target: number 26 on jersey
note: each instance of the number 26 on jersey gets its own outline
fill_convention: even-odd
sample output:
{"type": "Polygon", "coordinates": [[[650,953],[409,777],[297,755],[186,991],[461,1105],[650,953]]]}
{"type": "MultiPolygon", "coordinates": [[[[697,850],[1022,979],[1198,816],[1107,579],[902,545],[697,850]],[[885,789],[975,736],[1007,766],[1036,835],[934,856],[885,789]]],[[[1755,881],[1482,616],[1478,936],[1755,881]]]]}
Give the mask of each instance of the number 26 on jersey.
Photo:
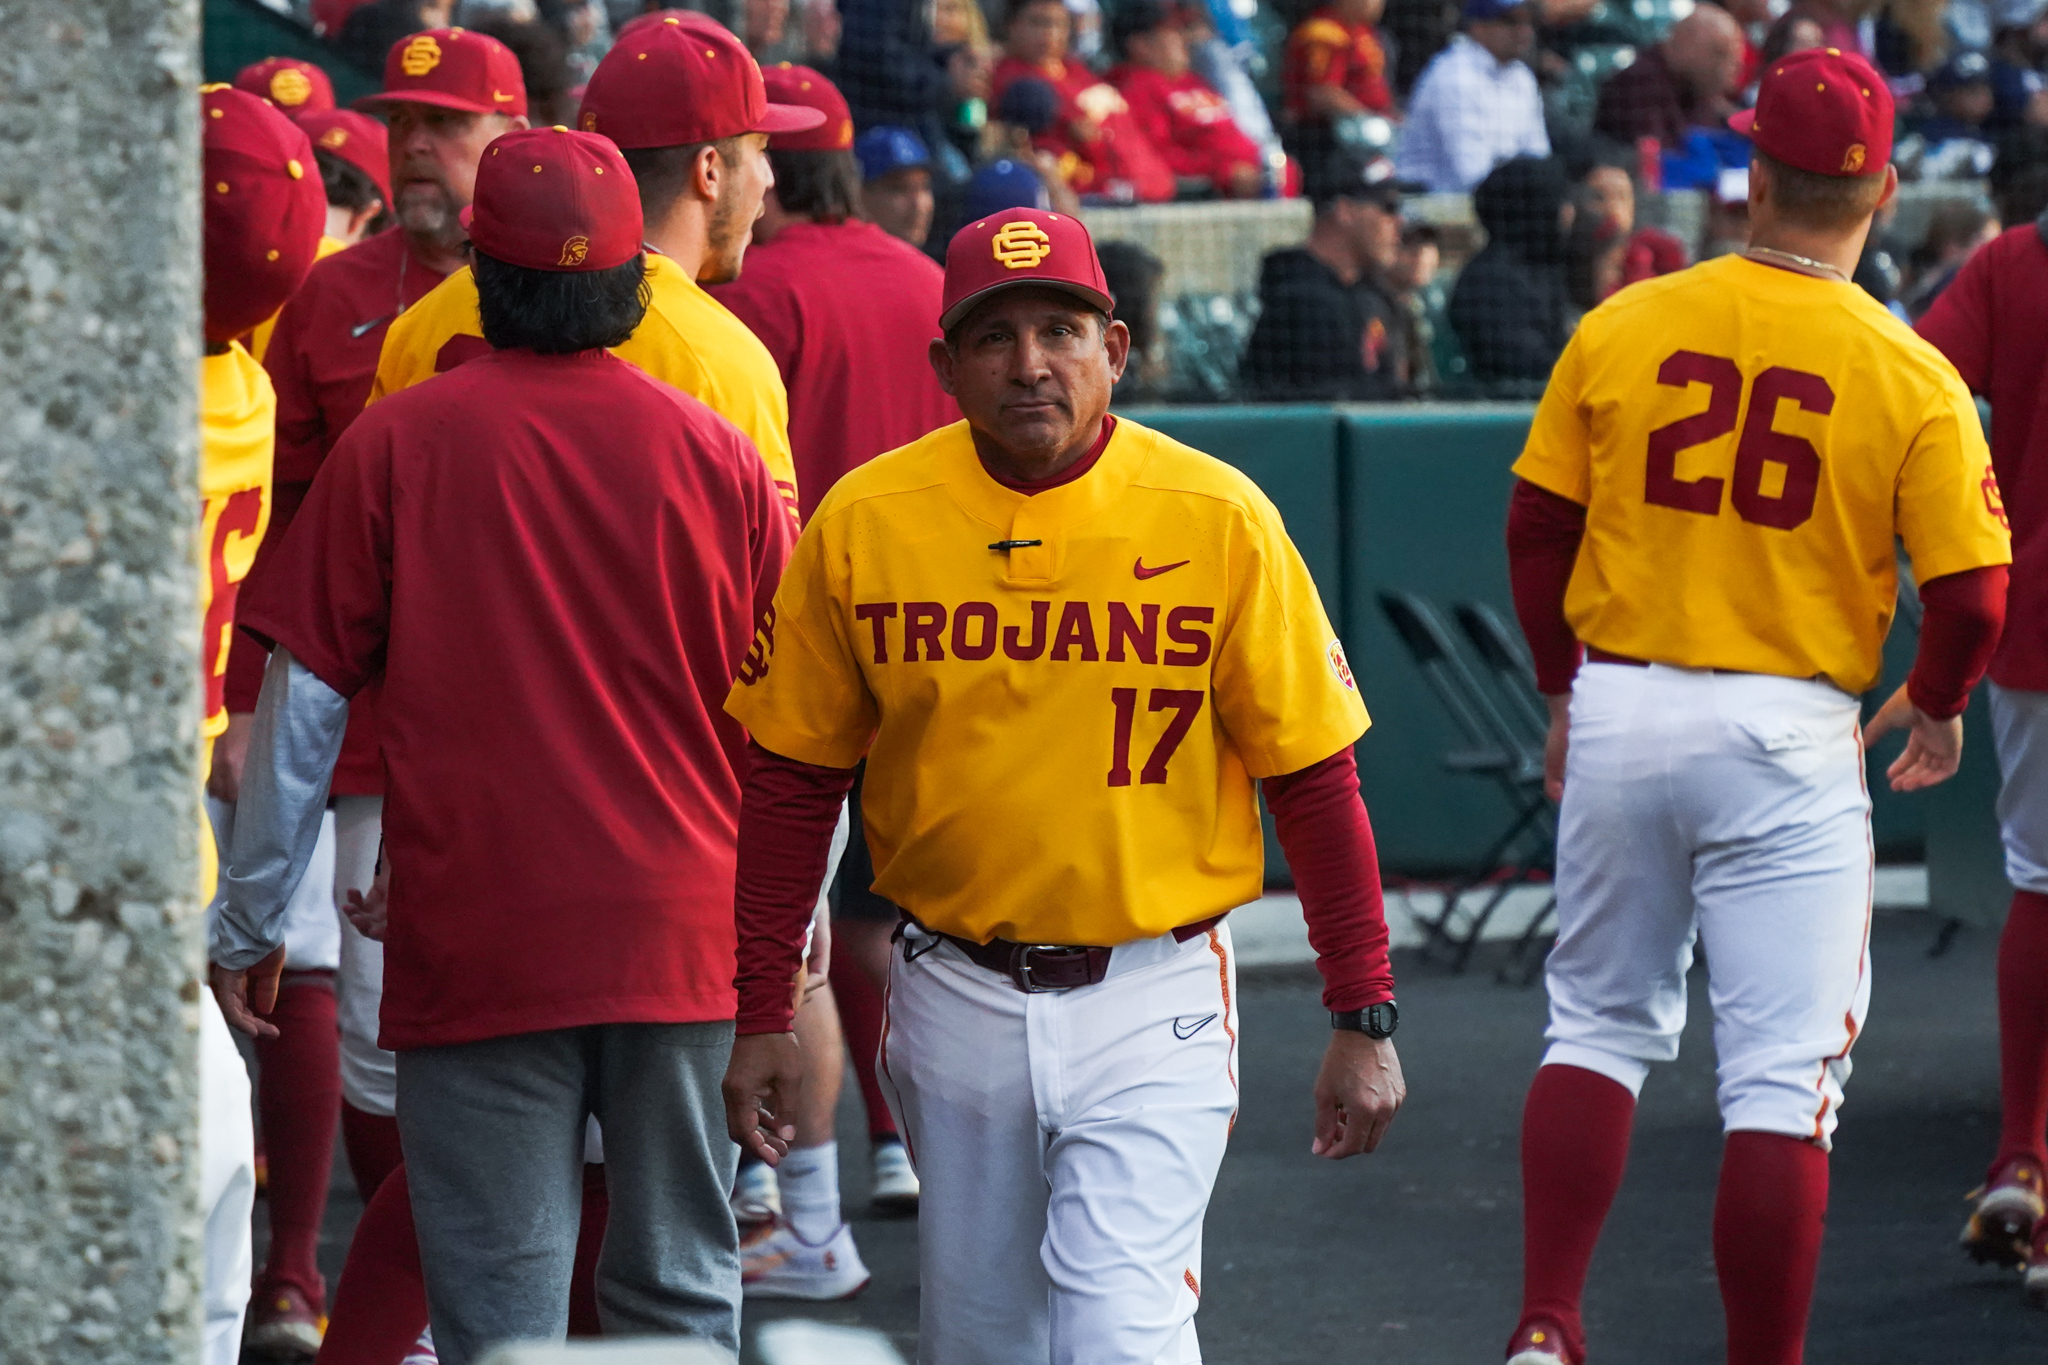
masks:
{"type": "Polygon", "coordinates": [[[1651,504],[1711,516],[1718,515],[1725,495],[1744,522],[1792,531],[1812,516],[1820,483],[1821,457],[1809,439],[1773,429],[1781,402],[1789,401],[1808,413],[1830,415],[1836,398],[1823,377],[1780,365],[1762,370],[1749,385],[1750,399],[1730,475],[1679,479],[1676,466],[1680,453],[1736,431],[1745,378],[1732,359],[1680,349],[1664,360],[1657,373],[1658,384],[1675,387],[1707,385],[1710,395],[1706,410],[1655,429],[1648,435],[1645,498],[1651,504]]]}

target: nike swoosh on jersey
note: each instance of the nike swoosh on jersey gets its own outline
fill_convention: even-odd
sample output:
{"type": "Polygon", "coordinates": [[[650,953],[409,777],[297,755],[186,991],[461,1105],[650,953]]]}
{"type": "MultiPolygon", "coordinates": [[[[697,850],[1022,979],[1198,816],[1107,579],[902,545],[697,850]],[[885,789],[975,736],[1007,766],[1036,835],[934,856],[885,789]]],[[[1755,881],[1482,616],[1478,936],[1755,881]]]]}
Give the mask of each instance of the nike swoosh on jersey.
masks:
{"type": "Polygon", "coordinates": [[[1137,579],[1142,580],[1149,579],[1189,564],[1191,560],[1184,560],[1162,566],[1149,568],[1144,565],[1141,557],[1134,563],[1134,574],[1137,579]]]}
{"type": "Polygon", "coordinates": [[[1178,1017],[1173,1020],[1172,1029],[1177,1038],[1184,1041],[1190,1039],[1217,1018],[1217,1014],[1212,1013],[1195,1020],[1191,1025],[1186,1021],[1186,1017],[1178,1017]]]}

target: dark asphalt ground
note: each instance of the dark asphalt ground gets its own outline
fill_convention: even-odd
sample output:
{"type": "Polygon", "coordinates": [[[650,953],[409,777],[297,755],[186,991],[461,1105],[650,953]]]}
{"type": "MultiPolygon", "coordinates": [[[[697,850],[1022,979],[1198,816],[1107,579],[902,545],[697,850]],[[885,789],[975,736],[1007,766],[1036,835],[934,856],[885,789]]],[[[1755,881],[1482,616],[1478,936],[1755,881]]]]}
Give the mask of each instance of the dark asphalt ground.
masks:
{"type": "MultiPolygon", "coordinates": [[[[1262,969],[1243,980],[1243,1106],[1208,1219],[1201,1333],[1211,1365],[1464,1364],[1496,1363],[1517,1315],[1520,1255],[1517,1125],[1523,1092],[1542,1051],[1543,992],[1496,986],[1484,962],[1462,978],[1397,959],[1404,1013],[1399,1040],[1411,1097],[1380,1154],[1335,1165],[1310,1158],[1308,1089],[1327,1033],[1312,969],[1262,969]]],[[[1967,1209],[1961,1195],[1979,1180],[1997,1133],[1993,934],[1965,930],[1941,959],[1926,957],[1936,926],[1926,915],[1896,913],[1877,920],[1873,1003],[1837,1137],[1827,1240],[1806,1359],[1812,1365],[2039,1365],[2048,1359],[2048,1315],[2024,1307],[2016,1276],[1974,1267],[1953,1246],[1967,1209]]],[[[1596,1365],[1702,1365],[1723,1360],[1722,1329],[1708,1234],[1720,1148],[1704,991],[1698,988],[1680,1062],[1651,1077],[1638,1112],[1630,1171],[1596,1257],[1586,1313],[1596,1365]]],[[[880,1328],[911,1358],[917,1319],[914,1222],[866,1213],[862,1126],[850,1084],[842,1118],[846,1203],[875,1282],[850,1305],[748,1307],[748,1325],[795,1314],[880,1328]]],[[[333,1284],[359,1204],[339,1162],[321,1258],[333,1284]]]]}

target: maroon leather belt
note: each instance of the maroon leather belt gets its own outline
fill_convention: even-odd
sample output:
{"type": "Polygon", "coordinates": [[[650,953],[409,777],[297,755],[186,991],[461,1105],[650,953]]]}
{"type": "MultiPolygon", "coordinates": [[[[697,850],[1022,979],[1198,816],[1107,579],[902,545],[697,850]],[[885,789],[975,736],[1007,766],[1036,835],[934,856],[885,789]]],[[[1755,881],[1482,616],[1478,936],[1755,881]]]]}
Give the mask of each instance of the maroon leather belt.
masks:
{"type": "MultiPolygon", "coordinates": [[[[927,929],[905,911],[903,925],[916,925],[921,931],[955,946],[974,964],[1011,980],[1021,992],[1034,993],[1061,991],[1099,983],[1105,978],[1114,948],[1105,946],[1028,944],[997,938],[984,943],[927,929]]],[[[1206,933],[1225,917],[1221,914],[1170,931],[1179,943],[1206,933]]],[[[905,960],[912,960],[910,945],[905,943],[905,960]]]]}
{"type": "Polygon", "coordinates": [[[1585,650],[1586,662],[1593,663],[1612,664],[1636,667],[1648,667],[1648,661],[1612,653],[1589,645],[1585,650]]]}

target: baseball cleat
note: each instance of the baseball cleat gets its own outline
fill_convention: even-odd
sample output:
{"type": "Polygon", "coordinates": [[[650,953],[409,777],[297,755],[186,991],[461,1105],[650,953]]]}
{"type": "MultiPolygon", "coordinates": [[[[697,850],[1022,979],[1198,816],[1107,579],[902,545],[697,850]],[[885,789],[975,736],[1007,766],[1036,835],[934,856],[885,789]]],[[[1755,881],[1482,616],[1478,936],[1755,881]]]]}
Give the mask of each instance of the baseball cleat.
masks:
{"type": "Polygon", "coordinates": [[[815,1245],[805,1242],[787,1222],[779,1220],[741,1243],[742,1293],[749,1299],[843,1300],[854,1297],[869,1283],[870,1275],[857,1250],[850,1227],[842,1223],[827,1241],[815,1245]]]}
{"type": "Polygon", "coordinates": [[[876,1144],[873,1150],[873,1178],[871,1201],[876,1207],[893,1212],[913,1213],[917,1210],[920,1196],[920,1183],[913,1169],[905,1146],[901,1141],[893,1139],[876,1144]]]}
{"type": "Polygon", "coordinates": [[[742,1167],[737,1175],[730,1203],[737,1223],[745,1229],[774,1223],[782,1213],[781,1197],[774,1170],[763,1162],[757,1162],[742,1167]]]}
{"type": "Polygon", "coordinates": [[[1512,1340],[1507,1365],[1577,1365],[1569,1355],[1562,1332],[1552,1324],[1543,1322],[1527,1324],[1512,1340]]]}
{"type": "Polygon", "coordinates": [[[2029,1303],[2036,1308],[2048,1308],[2048,1217],[2037,1221],[2026,1261],[2024,1288],[2029,1303]]]}
{"type": "Polygon", "coordinates": [[[301,1291],[292,1286],[282,1285],[258,1294],[251,1305],[243,1344],[246,1351],[266,1359],[278,1361],[312,1360],[318,1353],[324,1336],[326,1319],[314,1311],[301,1291]]]}
{"type": "Polygon", "coordinates": [[[2025,1269],[2030,1265],[2030,1242],[2044,1212],[2042,1170],[2030,1156],[2010,1159],[1998,1168],[1988,1183],[1966,1196],[1976,1204],[1959,1239],[1961,1247],[1976,1262],[2025,1269]]]}

